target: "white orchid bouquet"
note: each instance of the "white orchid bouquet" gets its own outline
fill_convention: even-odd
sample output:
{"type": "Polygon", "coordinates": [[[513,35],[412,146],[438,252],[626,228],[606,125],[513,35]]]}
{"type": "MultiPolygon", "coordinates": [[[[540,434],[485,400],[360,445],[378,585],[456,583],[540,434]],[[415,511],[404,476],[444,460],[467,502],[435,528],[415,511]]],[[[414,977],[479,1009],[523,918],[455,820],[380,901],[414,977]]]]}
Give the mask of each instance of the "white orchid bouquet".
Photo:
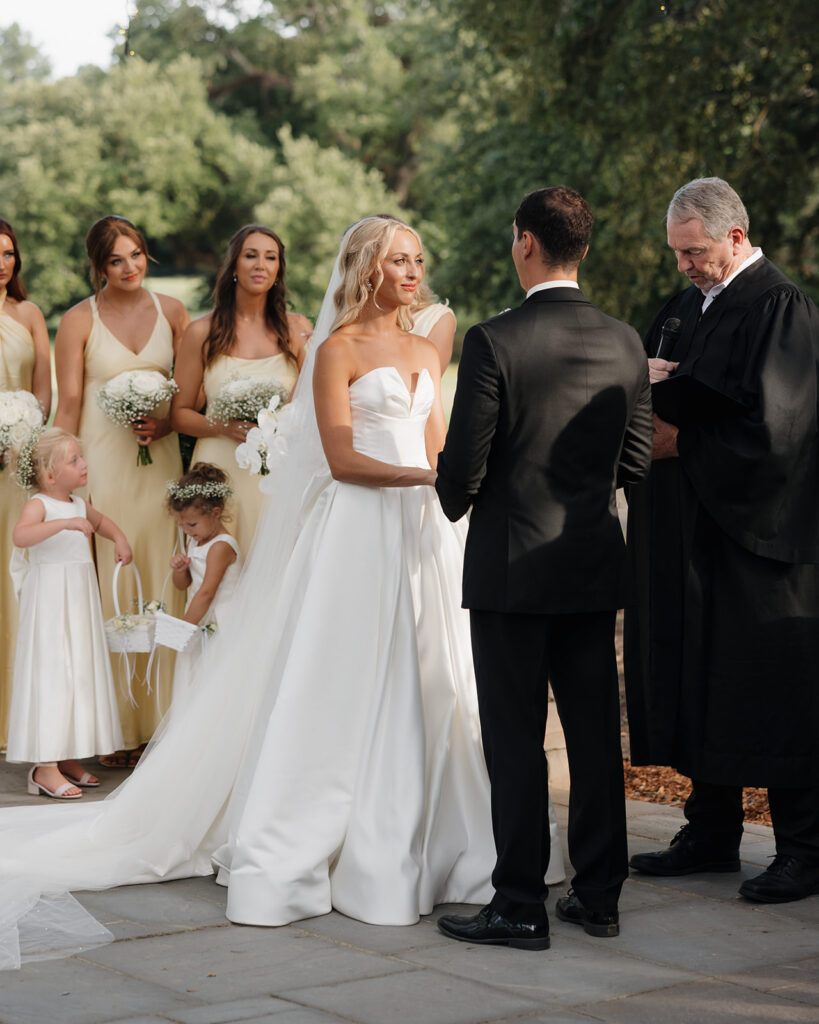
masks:
{"type": "MultiPolygon", "coordinates": [[[[159,371],[137,370],[122,372],[111,379],[97,391],[97,401],[108,418],[119,425],[129,427],[136,421],[152,413],[179,390],[175,382],[159,371]]],[[[137,465],[148,465],[152,463],[148,445],[139,445],[137,455],[137,465]]]]}
{"type": "Polygon", "coordinates": [[[6,453],[10,451],[20,451],[43,424],[44,419],[42,409],[37,399],[30,391],[23,390],[0,391],[0,472],[6,467],[6,453]]]}
{"type": "Polygon", "coordinates": [[[286,402],[291,391],[283,384],[270,378],[254,376],[252,377],[238,377],[228,380],[220,390],[208,404],[207,418],[212,423],[220,422],[226,424],[233,420],[252,422],[256,422],[260,413],[270,408],[270,403],[277,399],[277,404],[286,402]]]}
{"type": "Polygon", "coordinates": [[[279,395],[274,395],[269,401],[266,407],[259,412],[256,418],[258,426],[249,430],[245,442],[238,445],[235,451],[235,458],[240,467],[249,471],[251,475],[265,476],[269,474],[277,445],[277,437],[279,433],[282,418],[290,407],[288,404],[282,407],[279,395]]]}

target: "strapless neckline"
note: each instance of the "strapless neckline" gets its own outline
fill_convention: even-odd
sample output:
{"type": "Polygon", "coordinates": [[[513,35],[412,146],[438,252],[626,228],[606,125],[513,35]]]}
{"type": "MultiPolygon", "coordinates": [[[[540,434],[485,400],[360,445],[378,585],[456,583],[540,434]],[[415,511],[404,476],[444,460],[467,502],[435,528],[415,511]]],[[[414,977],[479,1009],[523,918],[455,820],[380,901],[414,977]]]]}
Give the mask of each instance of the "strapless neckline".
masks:
{"type": "Polygon", "coordinates": [[[354,388],[359,383],[374,374],[381,372],[392,372],[402,386],[412,405],[414,401],[422,379],[424,375],[430,376],[428,370],[424,367],[419,371],[418,378],[415,389],[410,389],[407,385],[399,370],[394,365],[386,365],[373,368],[354,380],[349,386],[350,389],[354,388]]]}

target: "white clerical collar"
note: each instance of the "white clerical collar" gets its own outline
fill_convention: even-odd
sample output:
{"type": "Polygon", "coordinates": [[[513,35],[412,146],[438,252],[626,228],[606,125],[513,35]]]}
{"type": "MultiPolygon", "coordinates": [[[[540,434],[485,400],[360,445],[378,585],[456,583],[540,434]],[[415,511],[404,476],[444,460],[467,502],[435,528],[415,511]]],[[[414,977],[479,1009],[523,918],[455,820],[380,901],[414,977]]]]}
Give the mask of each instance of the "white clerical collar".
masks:
{"type": "Polygon", "coordinates": [[[755,247],[749,257],[730,275],[722,282],[714,286],[710,290],[702,292],[705,296],[701,312],[704,312],[719,294],[727,288],[734,279],[754,263],[763,257],[763,253],[760,247],[755,247]]]}
{"type": "Polygon", "coordinates": [[[552,280],[539,283],[531,287],[526,294],[527,299],[537,292],[553,288],[564,287],[574,288],[579,290],[579,285],[577,281],[567,280],[552,280]]]}

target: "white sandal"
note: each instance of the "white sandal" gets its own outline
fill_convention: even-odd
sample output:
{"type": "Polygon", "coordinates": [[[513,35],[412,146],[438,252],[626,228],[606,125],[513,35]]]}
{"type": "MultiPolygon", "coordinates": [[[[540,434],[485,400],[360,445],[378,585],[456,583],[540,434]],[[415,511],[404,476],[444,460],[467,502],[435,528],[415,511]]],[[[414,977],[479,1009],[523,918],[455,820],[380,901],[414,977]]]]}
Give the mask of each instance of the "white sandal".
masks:
{"type": "Polygon", "coordinates": [[[52,791],[34,779],[34,774],[39,765],[34,765],[29,772],[27,783],[27,792],[31,795],[44,795],[55,799],[66,800],[78,799],[82,797],[82,793],[69,794],[67,791],[73,787],[77,788],[73,782],[65,782],[52,791]]]}
{"type": "Polygon", "coordinates": [[[61,770],[62,774],[69,782],[75,786],[83,788],[92,788],[100,786],[100,780],[95,778],[91,773],[85,770],[79,778],[74,777],[66,771],[61,770]]]}

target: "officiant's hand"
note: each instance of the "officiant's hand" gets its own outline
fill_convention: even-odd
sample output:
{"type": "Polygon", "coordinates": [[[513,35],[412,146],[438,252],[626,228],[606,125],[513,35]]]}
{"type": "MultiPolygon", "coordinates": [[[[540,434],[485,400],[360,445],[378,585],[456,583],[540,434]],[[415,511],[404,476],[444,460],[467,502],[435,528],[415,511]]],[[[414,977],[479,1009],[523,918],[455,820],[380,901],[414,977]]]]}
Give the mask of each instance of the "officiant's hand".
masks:
{"type": "Polygon", "coordinates": [[[656,460],[678,456],[677,442],[678,428],[653,414],[653,451],[652,458],[656,460]]]}
{"type": "Polygon", "coordinates": [[[667,379],[674,370],[679,366],[679,362],[673,362],[660,358],[649,358],[648,361],[650,381],[653,383],[659,381],[667,379]]]}

